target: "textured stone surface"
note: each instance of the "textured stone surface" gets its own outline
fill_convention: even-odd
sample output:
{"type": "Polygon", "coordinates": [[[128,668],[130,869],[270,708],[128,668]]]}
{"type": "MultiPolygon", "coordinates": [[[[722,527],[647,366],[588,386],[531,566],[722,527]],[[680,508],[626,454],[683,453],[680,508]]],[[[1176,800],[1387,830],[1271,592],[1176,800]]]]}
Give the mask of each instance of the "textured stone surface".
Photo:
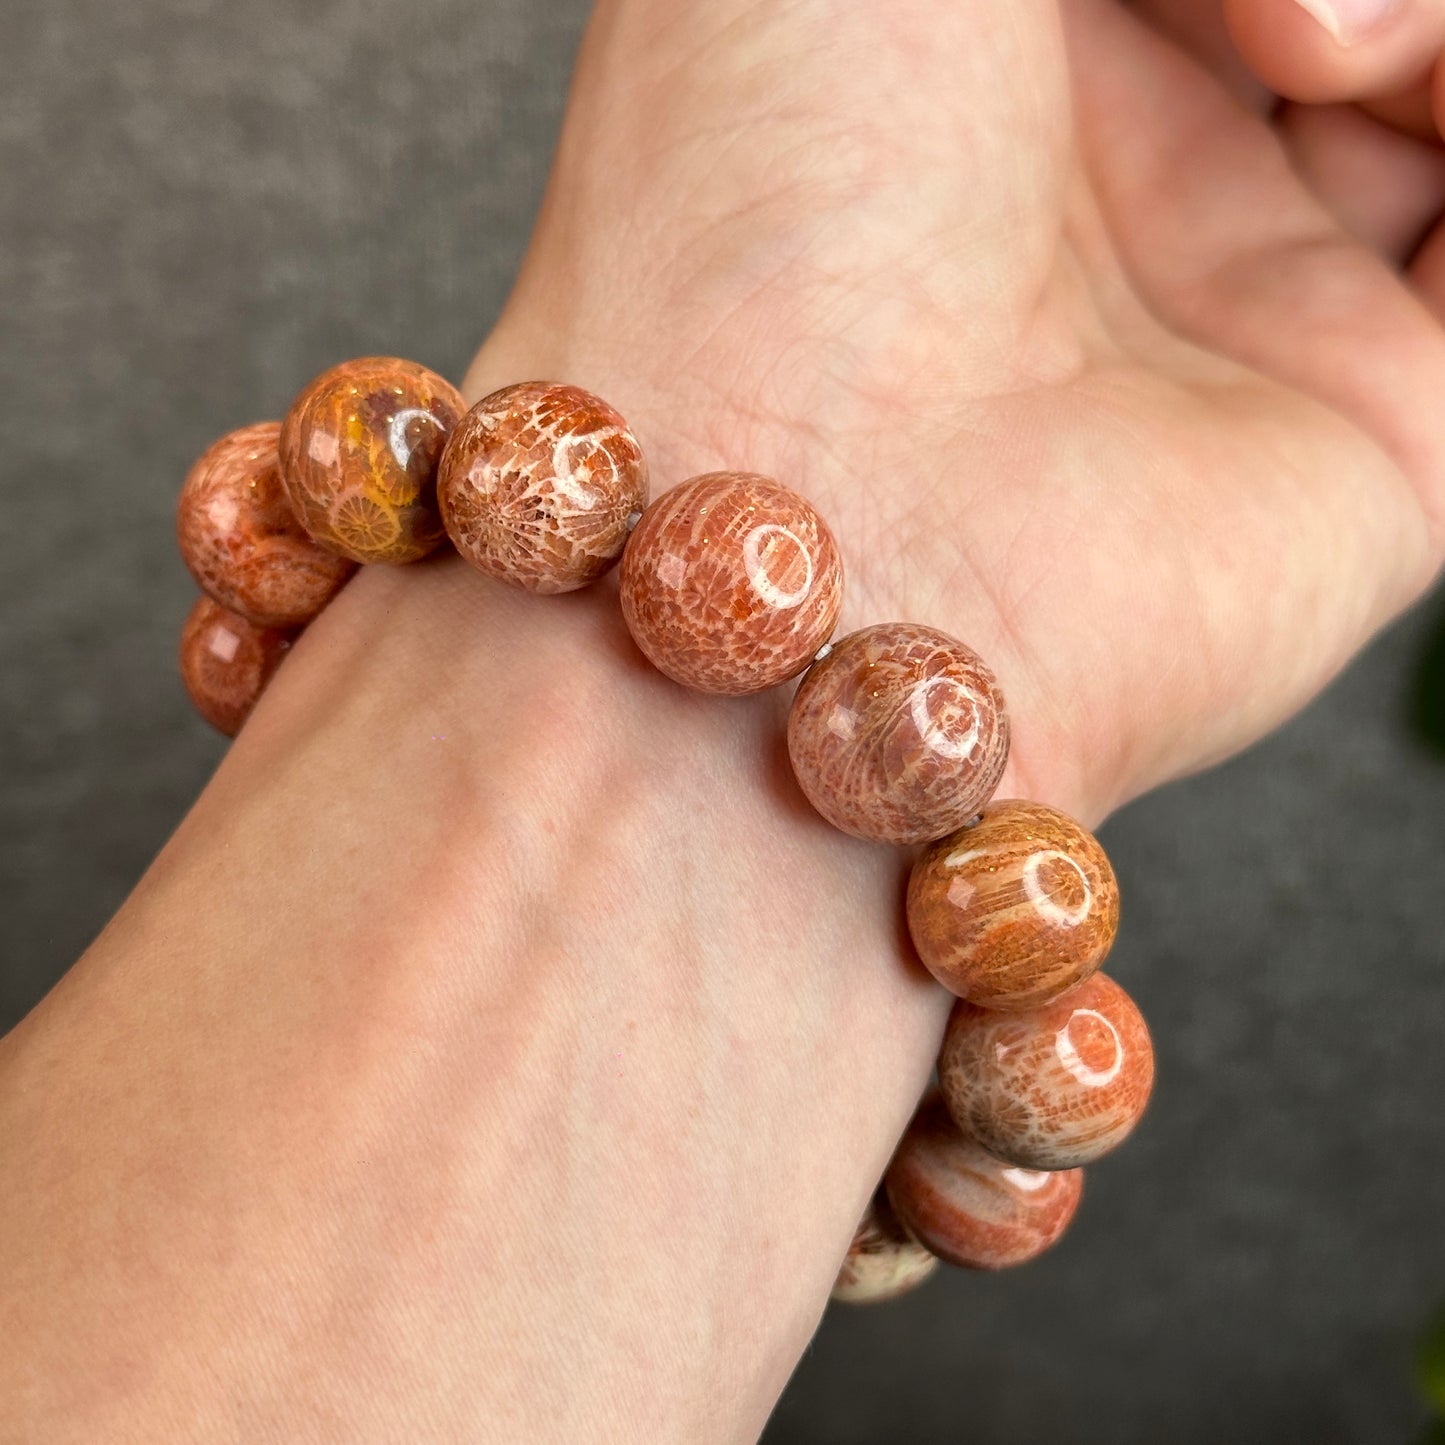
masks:
{"type": "Polygon", "coordinates": [[[1003,1013],[960,1001],[953,1010],[938,1064],[938,1084],[958,1128],[1005,1161],[1031,1169],[1067,1169],[1091,1163],[1119,1145],[1135,1127],[1147,1104],[1154,1081],[1154,1054],[1145,1020],[1124,988],[1098,972],[1062,998],[1026,1013],[1003,1013]]]}
{"type": "Polygon", "coordinates": [[[1087,978],[1107,957],[1119,925],[1119,893],[1113,870],[1098,840],[1067,815],[1038,803],[1009,800],[988,804],[978,822],[932,844],[914,862],[907,894],[907,917],[915,948],[930,971],[955,994],[994,1009],[1027,1009],[1046,1002],[1087,978]]]}
{"type": "Polygon", "coordinates": [[[913,1239],[899,1222],[885,1194],[881,1190],[870,1203],[856,1231],[832,1292],[832,1300],[847,1303],[880,1303],[894,1299],[916,1288],[935,1272],[940,1262],[938,1258],[913,1239]]]}
{"type": "Polygon", "coordinates": [[[438,498],[443,522],[460,555],[486,574],[535,592],[550,594],[574,590],[598,579],[618,561],[628,538],[630,521],[647,505],[648,477],[643,452],[622,416],[605,402],[578,386],[530,381],[503,388],[480,401],[458,422],[444,451],[438,474],[438,498]]]}
{"type": "Polygon", "coordinates": [[[836,543],[825,522],[806,500],[767,477],[741,472],[715,472],[696,477],[672,489],[648,508],[628,542],[621,567],[621,601],[625,620],[640,649],[662,672],[682,684],[706,692],[741,695],[776,686],[803,670],[832,633],[842,601],[843,571],[836,543]]]}
{"type": "Polygon", "coordinates": [[[283,421],[280,442],[282,478],[294,512],[311,536],[328,549],[362,563],[403,563],[417,560],[435,548],[444,536],[436,498],[436,470],[448,435],[465,410],[461,395],[444,378],[416,363],[392,357],[363,357],[339,364],[319,375],[298,394],[283,421]]]}
{"type": "Polygon", "coordinates": [[[791,707],[787,742],[795,776],[814,807],[835,826],[858,837],[901,845],[921,842],[947,834],[975,816],[996,787],[1008,758],[1009,726],[1003,696],[991,671],[970,648],[936,629],[910,623],[886,623],[867,627],[840,640],[803,678],[791,707]]]}
{"type": "Polygon", "coordinates": [[[192,466],[183,484],[177,508],[177,539],[184,562],[201,589],[220,605],[261,626],[290,627],[304,625],[318,613],[353,572],[356,564],[317,545],[297,522],[279,477],[279,422],[262,422],[230,432],[213,443],[192,466]]]}
{"type": "Polygon", "coordinates": [[[886,1193],[900,1221],[917,1239],[944,1261],[962,1267],[992,1271],[1027,1262],[1053,1245],[1065,1231],[1077,1210],[1083,1187],[1082,1170],[1047,1172],[1019,1168],[998,1159],[958,1131],[941,1097],[935,1091],[925,1099],[901,1142],[885,1178],[886,1193]]]}
{"type": "Polygon", "coordinates": [[[222,733],[234,738],[256,704],[297,634],[293,630],[259,627],[238,614],[224,609],[207,596],[196,601],[183,625],[179,650],[179,663],[182,680],[197,711],[222,733]]]}

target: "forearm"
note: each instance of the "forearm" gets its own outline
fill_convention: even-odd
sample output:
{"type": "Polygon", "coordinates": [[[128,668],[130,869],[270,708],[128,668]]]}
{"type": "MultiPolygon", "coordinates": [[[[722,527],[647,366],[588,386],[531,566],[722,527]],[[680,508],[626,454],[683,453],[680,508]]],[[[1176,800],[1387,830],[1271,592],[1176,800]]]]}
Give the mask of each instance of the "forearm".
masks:
{"type": "Polygon", "coordinates": [[[691,697],[648,671],[630,650],[610,595],[522,598],[447,564],[362,575],[307,637],[188,820],[91,954],[0,1051],[0,1275],[6,1279],[0,1388],[21,1438],[157,1438],[184,1426],[212,1437],[477,1438],[753,1439],[812,1330],[855,1220],[922,1085],[945,1002],[901,956],[897,927],[898,858],[831,834],[789,787],[774,704],[691,697]]]}

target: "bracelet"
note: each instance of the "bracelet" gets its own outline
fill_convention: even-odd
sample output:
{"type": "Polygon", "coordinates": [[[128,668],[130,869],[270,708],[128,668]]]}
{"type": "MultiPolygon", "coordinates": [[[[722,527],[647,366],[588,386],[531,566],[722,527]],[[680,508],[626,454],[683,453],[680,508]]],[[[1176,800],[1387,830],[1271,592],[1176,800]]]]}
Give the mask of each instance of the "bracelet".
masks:
{"type": "Polygon", "coordinates": [[[394,358],[360,358],[326,371],[301,391],[282,422],[253,425],[223,436],[193,465],[180,494],[177,539],[201,593],[181,632],[180,673],[199,712],[224,733],[235,735],[297,636],[363,563],[410,563],[450,540],[464,560],[488,576],[542,594],[585,587],[620,563],[620,607],[634,642],[659,671],[691,689],[727,695],[755,694],[801,676],[790,710],[786,744],[798,784],[818,813],[846,834],[896,846],[922,845],[907,886],[907,925],[920,960],[956,998],[938,1061],[938,1085],[922,1100],[848,1249],[832,1294],[846,1302],[889,1299],[927,1279],[939,1262],[990,1270],[1029,1261],[1058,1240],[1079,1207],[1084,1167],[1120,1144],[1145,1111],[1155,1072],[1148,1028],[1128,993],[1099,971],[1118,930],[1118,884],[1100,843],[1069,816],[1035,801],[990,801],[1009,757],[1009,718],[996,677],[970,648],[936,629],[910,622],[874,624],[832,641],[843,595],[843,566],[829,526],[805,499],[766,476],[729,470],[690,478],[649,504],[647,461],[622,415],[578,386],[533,382],[502,388],[468,410],[456,389],[427,368],[394,358]]]}

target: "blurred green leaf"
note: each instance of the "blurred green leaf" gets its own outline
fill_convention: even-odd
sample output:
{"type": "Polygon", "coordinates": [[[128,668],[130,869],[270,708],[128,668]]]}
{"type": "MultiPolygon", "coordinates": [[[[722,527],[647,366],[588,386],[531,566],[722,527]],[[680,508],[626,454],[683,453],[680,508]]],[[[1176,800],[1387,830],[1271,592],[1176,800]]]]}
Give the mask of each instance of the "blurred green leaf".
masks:
{"type": "Polygon", "coordinates": [[[1439,757],[1445,758],[1445,612],[1438,616],[1419,663],[1412,691],[1410,711],[1412,728],[1419,740],[1439,757]]]}
{"type": "MultiPolygon", "coordinates": [[[[1419,1387],[1436,1410],[1445,1416],[1445,1306],[1442,1306],[1433,1317],[1419,1344],[1416,1362],[1416,1376],[1419,1387]]],[[[1440,1422],[1436,1435],[1428,1438],[1433,1442],[1437,1438],[1445,1445],[1445,1422],[1440,1422]]]]}

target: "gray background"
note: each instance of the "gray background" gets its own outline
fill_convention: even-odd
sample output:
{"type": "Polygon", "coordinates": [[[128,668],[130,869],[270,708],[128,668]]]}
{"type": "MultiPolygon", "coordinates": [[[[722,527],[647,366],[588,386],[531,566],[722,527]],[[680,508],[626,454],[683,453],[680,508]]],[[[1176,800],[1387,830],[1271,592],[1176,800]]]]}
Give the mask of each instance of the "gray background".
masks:
{"type": "MultiPolygon", "coordinates": [[[[223,744],[191,715],[174,673],[174,640],[192,589],[172,549],[172,501],[189,460],[218,432],[279,410],[300,383],[337,358],[378,351],[408,354],[458,376],[499,306],[538,201],[585,7],[581,0],[435,0],[411,8],[377,0],[5,0],[0,54],[0,460],[6,563],[0,571],[0,1025],[16,1021],[82,949],[136,879],[214,766],[223,744]]],[[[773,1445],[808,1442],[1402,1442],[1423,1423],[1409,1380],[1409,1341],[1445,1287],[1445,971],[1445,617],[1439,596],[1386,636],[1303,718],[1235,764],[1135,805],[1106,830],[1126,891],[1126,920],[1114,969],[1139,996],[1158,1038],[1162,1080],[1148,1125],[1125,1152],[1092,1174],[1088,1200],[1068,1243],[1034,1267],[999,1277],[951,1275],[891,1309],[831,1313],[768,1432],[773,1445]]]]}

